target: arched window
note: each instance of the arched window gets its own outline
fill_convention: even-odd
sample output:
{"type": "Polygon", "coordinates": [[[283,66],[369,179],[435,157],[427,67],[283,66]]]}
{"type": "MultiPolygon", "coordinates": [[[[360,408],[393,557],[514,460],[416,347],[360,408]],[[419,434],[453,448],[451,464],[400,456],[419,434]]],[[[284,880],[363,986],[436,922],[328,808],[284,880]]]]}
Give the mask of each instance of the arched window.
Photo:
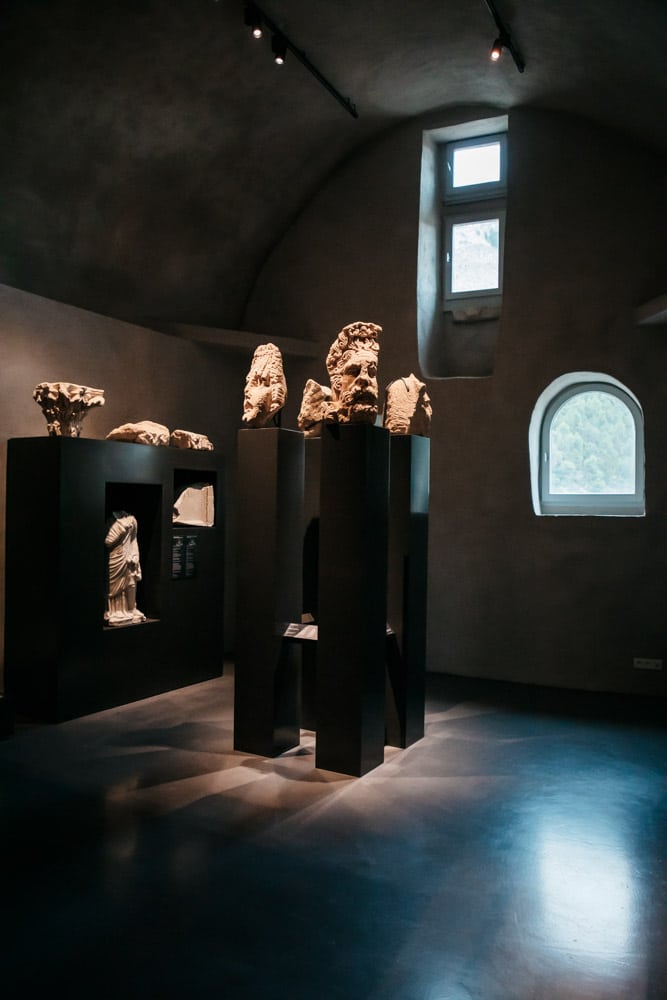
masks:
{"type": "Polygon", "coordinates": [[[599,373],[578,372],[561,376],[542,393],[533,412],[530,431],[531,481],[535,513],[545,515],[611,515],[640,516],[644,514],[644,443],[642,410],[636,397],[617,380],[599,373]]]}

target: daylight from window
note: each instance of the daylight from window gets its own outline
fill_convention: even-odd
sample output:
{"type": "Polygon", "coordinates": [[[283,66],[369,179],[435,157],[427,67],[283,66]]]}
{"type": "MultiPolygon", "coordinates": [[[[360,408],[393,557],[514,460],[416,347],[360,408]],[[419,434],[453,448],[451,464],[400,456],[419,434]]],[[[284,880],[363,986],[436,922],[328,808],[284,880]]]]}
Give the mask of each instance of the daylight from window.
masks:
{"type": "Polygon", "coordinates": [[[635,490],[635,425],[631,412],[622,400],[607,392],[597,391],[584,391],[566,400],[553,416],[549,433],[550,464],[549,469],[549,491],[553,494],[633,494],[635,490]]]}
{"type": "Polygon", "coordinates": [[[453,173],[452,183],[454,188],[479,184],[498,182],[500,178],[500,143],[496,142],[491,144],[462,147],[454,150],[452,167],[453,173]]]}
{"type": "Polygon", "coordinates": [[[493,218],[460,223],[452,225],[451,274],[451,292],[457,293],[487,289],[496,289],[499,285],[499,258],[500,224],[499,218],[493,218]]]}

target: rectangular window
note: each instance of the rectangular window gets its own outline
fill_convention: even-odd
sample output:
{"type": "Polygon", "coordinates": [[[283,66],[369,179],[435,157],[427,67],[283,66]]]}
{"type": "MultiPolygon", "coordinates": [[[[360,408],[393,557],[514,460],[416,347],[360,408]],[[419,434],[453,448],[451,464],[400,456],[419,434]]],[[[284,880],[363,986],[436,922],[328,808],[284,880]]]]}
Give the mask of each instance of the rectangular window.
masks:
{"type": "Polygon", "coordinates": [[[497,135],[451,142],[445,145],[443,189],[445,204],[457,201],[475,201],[486,198],[504,197],[506,190],[506,132],[497,135]]]}
{"type": "Polygon", "coordinates": [[[450,142],[445,145],[442,160],[444,174],[442,188],[444,195],[444,296],[445,304],[457,299],[457,309],[465,299],[485,300],[484,305],[501,305],[507,161],[506,150],[506,132],[497,135],[480,137],[450,142]]]}
{"type": "Polygon", "coordinates": [[[494,294],[500,294],[502,286],[502,253],[504,234],[504,211],[500,210],[493,213],[470,213],[462,215],[447,216],[445,230],[445,298],[452,298],[494,294]]]}

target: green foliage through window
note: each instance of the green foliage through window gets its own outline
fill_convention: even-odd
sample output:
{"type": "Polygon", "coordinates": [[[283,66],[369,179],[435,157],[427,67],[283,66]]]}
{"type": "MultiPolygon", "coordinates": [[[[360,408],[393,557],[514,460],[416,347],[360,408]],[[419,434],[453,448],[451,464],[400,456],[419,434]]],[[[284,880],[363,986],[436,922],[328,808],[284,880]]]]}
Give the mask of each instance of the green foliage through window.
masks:
{"type": "Polygon", "coordinates": [[[627,405],[615,395],[608,392],[591,390],[577,393],[566,400],[554,414],[550,424],[549,439],[550,458],[549,467],[549,489],[552,494],[603,494],[626,495],[635,493],[635,422],[627,405]]]}

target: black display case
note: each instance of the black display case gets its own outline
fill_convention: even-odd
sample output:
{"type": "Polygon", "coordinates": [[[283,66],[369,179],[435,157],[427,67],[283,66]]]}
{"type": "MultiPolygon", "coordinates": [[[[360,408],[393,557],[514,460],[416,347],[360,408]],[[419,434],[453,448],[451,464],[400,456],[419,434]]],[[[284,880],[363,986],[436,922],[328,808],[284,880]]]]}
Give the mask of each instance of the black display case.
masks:
{"type": "Polygon", "coordinates": [[[84,439],[44,437],[10,439],[7,460],[5,687],[17,713],[46,721],[62,721],[222,675],[223,664],[224,529],[223,494],[224,459],[214,452],[84,439]],[[115,511],[123,510],[137,517],[142,574],[136,604],[148,619],[140,624],[110,627],[104,623],[107,572],[106,529],[115,511]],[[184,487],[198,482],[213,485],[215,500],[214,524],[210,527],[173,524],[173,500],[184,487]]]}

